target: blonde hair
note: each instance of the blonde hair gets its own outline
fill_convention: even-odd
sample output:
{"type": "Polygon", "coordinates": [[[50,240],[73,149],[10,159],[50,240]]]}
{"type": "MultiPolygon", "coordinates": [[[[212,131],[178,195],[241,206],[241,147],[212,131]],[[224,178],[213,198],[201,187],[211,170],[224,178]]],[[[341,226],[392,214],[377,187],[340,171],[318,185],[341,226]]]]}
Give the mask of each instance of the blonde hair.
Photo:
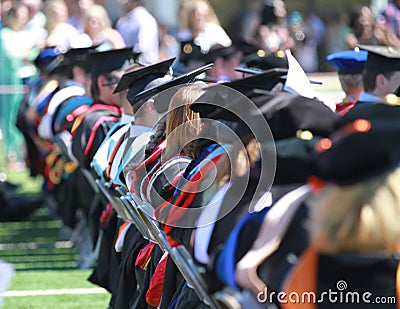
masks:
{"type": "Polygon", "coordinates": [[[400,180],[400,167],[389,174],[381,175],[370,180],[347,186],[340,186],[333,184],[328,184],[313,196],[308,202],[311,207],[311,219],[310,226],[312,243],[322,252],[332,253],[341,251],[362,252],[372,252],[383,251],[387,253],[393,253],[398,251],[400,238],[400,227],[398,223],[400,218],[400,191],[398,187],[400,180]]]}
{"type": "Polygon", "coordinates": [[[190,109],[190,104],[192,103],[204,93],[203,89],[197,86],[187,86],[179,89],[171,99],[169,106],[166,122],[166,136],[167,140],[166,153],[166,158],[183,151],[190,156],[192,155],[192,143],[189,143],[201,132],[201,126],[200,115],[190,109]]]}
{"type": "Polygon", "coordinates": [[[196,10],[198,4],[200,3],[205,5],[208,7],[208,11],[207,22],[212,23],[219,25],[220,25],[219,19],[218,18],[213,8],[209,2],[210,1],[204,0],[189,0],[187,1],[182,1],[181,3],[180,14],[180,19],[181,27],[184,28],[190,28],[191,26],[190,17],[192,13],[196,10]]]}
{"type": "Polygon", "coordinates": [[[107,12],[105,8],[101,5],[97,4],[92,4],[89,9],[85,11],[85,29],[86,31],[88,26],[90,18],[97,18],[101,26],[101,29],[111,28],[111,22],[107,12]]]}
{"type": "Polygon", "coordinates": [[[64,0],[49,0],[45,2],[44,9],[44,13],[46,17],[46,29],[51,30],[53,30],[56,25],[61,22],[67,22],[68,18],[68,8],[64,0]]]}

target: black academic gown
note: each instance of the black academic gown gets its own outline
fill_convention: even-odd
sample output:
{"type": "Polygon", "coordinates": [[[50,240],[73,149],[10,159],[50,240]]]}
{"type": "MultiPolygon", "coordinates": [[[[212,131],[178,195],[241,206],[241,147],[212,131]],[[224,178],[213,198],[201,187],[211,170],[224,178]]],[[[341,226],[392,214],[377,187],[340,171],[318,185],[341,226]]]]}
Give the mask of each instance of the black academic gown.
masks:
{"type": "Polygon", "coordinates": [[[110,130],[119,119],[121,115],[121,109],[117,107],[109,105],[103,102],[97,100],[89,109],[82,119],[80,124],[77,129],[73,132],[72,147],[72,152],[78,161],[81,167],[84,168],[90,169],[90,163],[92,160],[99,147],[104,140],[108,131],[110,130]]]}
{"type": "MultiPolygon", "coordinates": [[[[74,121],[79,123],[74,125],[77,127],[72,133],[72,153],[78,161],[82,174],[85,170],[94,175],[94,172],[91,172],[90,163],[98,149],[104,140],[108,131],[112,128],[119,119],[122,111],[119,107],[109,105],[96,99],[85,114],[74,121]]],[[[87,206],[88,211],[88,222],[92,240],[94,247],[97,242],[99,226],[99,220],[105,205],[105,201],[93,188],[77,185],[78,191],[77,195],[83,197],[89,197],[91,204],[87,206]]],[[[85,178],[88,178],[86,172],[85,178]]],[[[89,183],[91,182],[87,179],[89,183]]]]}

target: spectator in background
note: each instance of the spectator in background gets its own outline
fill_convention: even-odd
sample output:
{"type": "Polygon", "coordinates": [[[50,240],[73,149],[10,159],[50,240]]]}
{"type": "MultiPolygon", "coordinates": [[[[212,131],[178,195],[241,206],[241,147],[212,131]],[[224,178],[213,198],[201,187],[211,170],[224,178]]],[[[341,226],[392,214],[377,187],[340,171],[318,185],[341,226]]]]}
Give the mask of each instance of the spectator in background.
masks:
{"type": "Polygon", "coordinates": [[[46,23],[46,18],[43,12],[42,11],[43,1],[41,0],[22,0],[23,4],[27,6],[29,13],[29,19],[25,27],[25,29],[43,29],[46,23]]]}
{"type": "Polygon", "coordinates": [[[54,46],[59,48],[82,47],[84,46],[75,46],[73,42],[79,35],[78,30],[74,27],[67,23],[68,17],[68,10],[64,0],[50,0],[46,2],[44,11],[47,19],[46,25],[46,29],[48,32],[48,36],[46,42],[46,46],[54,46]]]}
{"type": "Polygon", "coordinates": [[[285,3],[281,0],[274,0],[265,2],[261,14],[261,23],[257,30],[256,37],[257,41],[263,49],[272,53],[276,53],[280,50],[292,49],[294,46],[294,39],[290,36],[289,31],[286,25],[286,20],[287,12],[285,7],[285,3]]]}
{"type": "Polygon", "coordinates": [[[113,49],[117,49],[124,48],[125,44],[124,40],[118,31],[111,27],[111,22],[108,15],[106,10],[102,5],[94,4],[85,12],[84,17],[84,32],[89,36],[91,41],[93,45],[101,44],[102,46],[101,50],[113,49]]]}
{"type": "Polygon", "coordinates": [[[296,58],[305,72],[314,72],[319,69],[318,52],[318,48],[322,41],[325,33],[325,26],[321,19],[313,13],[304,15],[304,16],[299,12],[293,12],[290,17],[290,26],[291,32],[295,40],[294,54],[296,58]]]}
{"type": "Polygon", "coordinates": [[[35,43],[31,34],[23,29],[28,21],[28,8],[21,3],[15,4],[4,14],[3,27],[0,31],[0,83],[1,87],[0,96],[0,102],[1,128],[4,136],[5,144],[5,151],[10,169],[16,168],[16,163],[22,160],[22,151],[23,137],[17,129],[15,125],[19,106],[23,96],[22,79],[28,77],[28,73],[33,74],[32,70],[32,63],[29,67],[29,61],[34,59],[38,52],[35,48],[35,43]]]}
{"type": "Polygon", "coordinates": [[[146,64],[151,64],[157,62],[159,58],[159,50],[158,27],[155,19],[142,4],[141,0],[121,0],[123,16],[119,18],[116,24],[116,29],[124,39],[126,46],[133,46],[134,52],[140,52],[139,62],[146,64]]]}
{"type": "Polygon", "coordinates": [[[400,0],[391,0],[387,7],[381,14],[377,21],[376,25],[378,33],[378,37],[381,44],[389,46],[400,47],[400,0]]]}
{"type": "Polygon", "coordinates": [[[345,37],[345,41],[348,49],[354,49],[357,45],[361,44],[370,45],[378,45],[379,42],[375,35],[374,26],[374,21],[371,9],[366,6],[362,6],[361,8],[354,10],[350,13],[350,22],[349,20],[350,32],[345,37]]]}
{"type": "Polygon", "coordinates": [[[227,47],[232,44],[231,40],[219,23],[212,8],[209,3],[203,0],[191,1],[183,6],[181,9],[181,20],[186,23],[187,27],[183,26],[177,36],[180,41],[189,41],[193,40],[194,44],[200,46],[202,53],[206,54],[213,45],[220,45],[227,47]]]}
{"type": "Polygon", "coordinates": [[[42,11],[43,5],[43,0],[23,0],[22,3],[27,6],[29,13],[29,19],[24,28],[25,29],[30,31],[31,35],[35,37],[35,43],[40,49],[44,48],[47,34],[46,29],[45,31],[46,17],[42,11]]]}
{"type": "Polygon", "coordinates": [[[65,0],[66,5],[67,5],[69,17],[67,21],[67,23],[71,25],[77,29],[79,33],[83,33],[84,31],[84,15],[88,8],[92,6],[95,2],[92,0],[65,0]]]}
{"type": "Polygon", "coordinates": [[[160,21],[158,21],[159,37],[159,60],[161,61],[174,57],[178,57],[180,52],[180,46],[178,42],[174,36],[172,34],[168,33],[168,28],[166,24],[160,21]]]}

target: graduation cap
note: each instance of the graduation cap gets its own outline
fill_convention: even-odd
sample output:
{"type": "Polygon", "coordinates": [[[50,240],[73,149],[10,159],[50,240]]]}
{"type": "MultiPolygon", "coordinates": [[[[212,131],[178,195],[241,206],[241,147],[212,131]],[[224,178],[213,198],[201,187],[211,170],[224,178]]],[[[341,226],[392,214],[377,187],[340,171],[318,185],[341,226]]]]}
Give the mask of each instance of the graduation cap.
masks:
{"type": "Polygon", "coordinates": [[[220,85],[213,86],[206,89],[205,92],[190,105],[190,109],[200,114],[201,119],[212,119],[220,121],[233,130],[238,136],[243,137],[253,136],[252,131],[247,123],[253,124],[259,122],[256,117],[250,118],[248,114],[249,109],[254,106],[250,100],[243,95],[241,95],[229,88],[219,84],[220,85]]]}
{"type": "MultiPolygon", "coordinates": [[[[175,86],[187,84],[195,81],[196,77],[201,74],[212,68],[213,64],[209,64],[194,70],[185,74],[181,75],[154,87],[145,90],[137,94],[130,102],[134,104],[137,102],[143,102],[161,92],[168,89],[175,87],[175,86]]],[[[167,103],[169,104],[169,99],[167,103]]],[[[168,100],[163,100],[166,101],[168,100]]]]}
{"type": "Polygon", "coordinates": [[[144,90],[147,85],[154,80],[165,76],[169,71],[172,64],[176,58],[171,58],[164,61],[148,66],[142,68],[137,70],[126,73],[123,75],[114,91],[116,93],[124,90],[129,89],[127,95],[127,100],[133,105],[136,101],[135,96],[144,90]]]}
{"type": "Polygon", "coordinates": [[[400,71],[400,48],[397,48],[389,46],[365,45],[358,45],[360,49],[368,51],[368,55],[365,67],[368,71],[386,72],[393,71],[400,71]]]}
{"type": "Polygon", "coordinates": [[[72,68],[75,64],[85,68],[88,52],[96,50],[97,46],[92,46],[90,47],[78,48],[74,48],[60,52],[56,58],[48,65],[47,70],[50,73],[57,71],[61,72],[72,68]]]}
{"type": "Polygon", "coordinates": [[[241,51],[242,52],[244,56],[249,56],[247,55],[253,54],[262,49],[261,45],[254,39],[241,36],[237,38],[233,38],[233,45],[236,49],[241,51]]]}
{"type": "Polygon", "coordinates": [[[280,50],[274,53],[269,52],[262,49],[258,49],[257,51],[244,57],[243,62],[247,67],[254,68],[258,68],[264,70],[268,70],[272,68],[288,68],[288,62],[284,52],[280,50]]]}
{"type": "Polygon", "coordinates": [[[231,121],[236,121],[238,118],[230,109],[243,104],[251,98],[265,95],[266,93],[270,94],[270,90],[278,83],[287,72],[285,69],[273,69],[263,72],[258,72],[252,76],[230,82],[221,83],[208,87],[205,93],[189,106],[193,111],[198,112],[202,118],[217,119],[231,121]],[[242,95],[237,95],[237,92],[233,91],[233,89],[242,93],[242,95]]]}
{"type": "Polygon", "coordinates": [[[180,52],[179,61],[185,65],[188,65],[189,62],[194,61],[202,61],[204,58],[205,54],[201,52],[201,47],[197,45],[192,41],[182,41],[180,44],[180,52]]]}
{"type": "Polygon", "coordinates": [[[121,68],[127,60],[132,60],[136,59],[139,55],[139,53],[133,53],[131,47],[111,50],[99,52],[89,52],[87,59],[87,67],[93,79],[100,75],[112,72],[121,68]]]}
{"type": "Polygon", "coordinates": [[[253,100],[267,121],[274,137],[277,162],[274,181],[275,185],[302,183],[306,182],[310,174],[308,163],[312,156],[315,144],[323,137],[329,136],[333,132],[337,116],[326,106],[320,101],[285,92],[282,92],[274,96],[268,95],[256,98],[253,100]]]}
{"type": "MultiPolygon", "coordinates": [[[[267,120],[275,140],[279,140],[296,136],[305,140],[310,139],[314,136],[327,137],[334,129],[337,116],[323,103],[315,99],[311,99],[294,94],[285,92],[282,92],[276,95],[265,95],[253,99],[253,101],[267,120]]],[[[252,115],[256,111],[250,111],[252,115]]]]}
{"type": "Polygon", "coordinates": [[[247,96],[251,97],[271,91],[277,84],[283,81],[283,77],[287,74],[288,70],[281,68],[274,68],[252,76],[241,79],[239,79],[221,84],[234,89],[242,93],[247,96]]]}
{"type": "Polygon", "coordinates": [[[400,106],[393,106],[382,103],[378,104],[367,104],[355,107],[340,119],[341,127],[336,130],[329,138],[323,139],[317,144],[315,149],[316,155],[310,164],[313,176],[314,175],[321,179],[341,185],[346,185],[358,182],[378,175],[389,171],[398,166],[400,159],[400,140],[398,137],[400,133],[400,123],[398,120],[400,116],[400,106]]]}
{"type": "Polygon", "coordinates": [[[348,50],[339,52],[327,56],[326,60],[332,65],[338,69],[338,74],[360,74],[363,70],[365,66],[366,60],[367,62],[368,52],[365,50],[348,50]]]}

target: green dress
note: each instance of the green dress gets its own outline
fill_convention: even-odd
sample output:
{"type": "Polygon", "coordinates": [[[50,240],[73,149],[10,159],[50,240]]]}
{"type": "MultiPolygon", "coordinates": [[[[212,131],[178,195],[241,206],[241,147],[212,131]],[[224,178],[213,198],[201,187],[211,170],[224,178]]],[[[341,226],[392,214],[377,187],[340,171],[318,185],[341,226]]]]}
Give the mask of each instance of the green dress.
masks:
{"type": "Polygon", "coordinates": [[[19,105],[23,97],[23,86],[21,73],[24,66],[24,59],[28,58],[32,59],[37,52],[33,47],[29,32],[21,31],[16,32],[6,26],[0,30],[0,127],[2,134],[3,153],[7,156],[13,154],[17,156],[17,160],[22,160],[23,136],[15,126],[19,105]]]}

